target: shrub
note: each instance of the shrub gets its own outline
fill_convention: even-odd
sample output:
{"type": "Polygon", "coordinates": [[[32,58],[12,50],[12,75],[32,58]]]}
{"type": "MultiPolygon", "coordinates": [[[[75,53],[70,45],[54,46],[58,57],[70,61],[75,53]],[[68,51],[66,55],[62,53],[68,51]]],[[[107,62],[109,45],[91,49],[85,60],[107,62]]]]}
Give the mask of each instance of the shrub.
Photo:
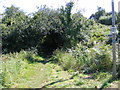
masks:
{"type": "Polygon", "coordinates": [[[96,64],[95,68],[96,66],[96,69],[106,71],[108,71],[112,69],[112,61],[110,55],[108,53],[104,53],[104,54],[98,56],[95,58],[99,60],[99,62],[100,63],[96,64]]]}
{"type": "Polygon", "coordinates": [[[58,60],[58,62],[63,68],[69,70],[67,69],[72,69],[76,71],[80,71],[83,70],[84,72],[88,72],[88,73],[92,72],[101,71],[111,71],[112,67],[112,61],[111,56],[112,58],[110,51],[110,47],[108,46],[102,46],[102,45],[96,48],[89,48],[81,44],[78,44],[78,45],[72,48],[65,51],[61,50],[57,50],[53,53],[55,53],[53,57],[58,60]]]}
{"type": "Polygon", "coordinates": [[[57,50],[53,53],[55,53],[53,57],[55,58],[53,59],[57,59],[59,65],[60,64],[63,68],[65,70],[75,69],[76,67],[76,60],[75,59],[71,54],[61,50],[57,50]]]}
{"type": "Polygon", "coordinates": [[[86,68],[87,67],[91,65],[90,59],[87,53],[86,46],[85,48],[82,44],[81,47],[77,47],[77,45],[75,48],[69,49],[65,51],[61,50],[57,50],[55,51],[53,56],[56,61],[57,58],[58,63],[66,70],[70,69],[68,70],[72,69],[76,71],[79,71],[86,68]]]}
{"type": "Polygon", "coordinates": [[[112,67],[112,60],[111,56],[112,58],[110,51],[109,46],[104,46],[104,49],[103,46],[101,46],[100,48],[99,46],[98,52],[95,52],[97,53],[93,55],[96,56],[92,59],[95,59],[92,61],[94,61],[92,65],[91,64],[91,69],[95,71],[95,70],[102,71],[111,71],[112,67]]]}

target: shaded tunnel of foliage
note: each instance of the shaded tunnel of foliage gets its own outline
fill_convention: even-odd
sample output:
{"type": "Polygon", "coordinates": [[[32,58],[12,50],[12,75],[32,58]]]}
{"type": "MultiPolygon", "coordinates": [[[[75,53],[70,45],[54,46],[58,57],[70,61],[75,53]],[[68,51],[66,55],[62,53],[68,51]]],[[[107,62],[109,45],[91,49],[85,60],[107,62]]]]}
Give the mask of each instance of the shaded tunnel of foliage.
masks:
{"type": "Polygon", "coordinates": [[[94,23],[93,21],[87,22],[85,18],[79,13],[72,14],[71,11],[73,6],[73,2],[69,2],[71,3],[66,4],[66,6],[56,10],[51,9],[44,6],[39,8],[38,11],[31,16],[25,15],[25,13],[18,8],[13,6],[6,8],[5,12],[3,14],[2,21],[1,19],[2,25],[1,23],[2,37],[2,49],[3,53],[16,52],[21,50],[22,49],[28,49],[34,47],[38,49],[38,51],[42,51],[48,53],[52,53],[55,49],[60,48],[64,46],[67,47],[71,47],[75,45],[79,41],[84,39],[84,36],[81,35],[80,31],[82,31],[82,27],[84,28],[86,27],[82,25],[84,24],[88,26],[91,25],[86,23],[94,23]]]}
{"type": "MultiPolygon", "coordinates": [[[[93,46],[93,41],[91,42],[90,43],[90,39],[96,37],[101,37],[103,35],[98,35],[101,33],[97,33],[97,29],[100,28],[101,28],[105,27],[100,24],[99,23],[101,23],[103,24],[100,20],[103,16],[107,16],[106,15],[111,17],[111,13],[106,13],[105,10],[100,7],[98,8],[98,12],[97,12],[89,17],[92,19],[87,19],[79,12],[72,14],[71,12],[74,4],[73,2],[68,2],[64,8],[62,5],[62,7],[56,10],[48,8],[49,7],[43,6],[39,7],[38,11],[30,15],[27,15],[22,11],[18,8],[13,6],[9,7],[6,8],[4,14],[3,12],[2,17],[0,20],[1,22],[0,27],[2,34],[2,49],[3,53],[16,52],[21,51],[21,49],[28,49],[33,48],[33,47],[38,49],[38,54],[39,52],[52,53],[55,49],[60,48],[70,48],[77,45],[77,43],[82,42],[83,44],[88,46],[89,48],[93,46]],[[98,23],[96,23],[96,20],[98,20],[98,23]],[[90,20],[93,19],[95,20],[90,20]]],[[[111,44],[111,39],[107,40],[106,39],[106,44],[111,44]]],[[[107,18],[104,22],[108,22],[105,24],[108,25],[110,24],[106,24],[112,19],[107,18]]]]}

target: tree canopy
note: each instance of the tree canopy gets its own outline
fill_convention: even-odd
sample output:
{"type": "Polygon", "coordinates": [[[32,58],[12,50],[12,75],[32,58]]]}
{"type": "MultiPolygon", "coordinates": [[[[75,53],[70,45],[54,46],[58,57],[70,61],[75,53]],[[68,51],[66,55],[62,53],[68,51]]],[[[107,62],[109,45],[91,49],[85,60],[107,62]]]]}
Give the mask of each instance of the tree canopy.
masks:
{"type": "MultiPolygon", "coordinates": [[[[106,12],[105,9],[101,8],[103,7],[98,7],[98,11],[94,14],[93,13],[90,17],[90,19],[92,19],[99,23],[106,25],[112,25],[112,12],[106,12]]],[[[117,13],[115,11],[116,19],[116,25],[117,23],[117,13]]]]}

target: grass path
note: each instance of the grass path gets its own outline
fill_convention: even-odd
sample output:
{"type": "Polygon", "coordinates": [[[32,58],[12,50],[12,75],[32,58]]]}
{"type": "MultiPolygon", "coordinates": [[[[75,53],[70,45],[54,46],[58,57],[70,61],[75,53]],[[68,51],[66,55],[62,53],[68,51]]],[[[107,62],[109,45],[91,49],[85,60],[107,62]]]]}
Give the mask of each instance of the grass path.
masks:
{"type": "MultiPolygon", "coordinates": [[[[5,85],[6,85],[11,88],[97,88],[95,87],[99,88],[110,78],[110,74],[106,73],[94,74],[85,74],[77,72],[68,71],[64,71],[61,66],[48,60],[49,59],[45,60],[40,58],[39,62],[31,63],[27,64],[29,63],[23,62],[19,63],[18,64],[19,60],[17,62],[15,57],[15,59],[11,57],[11,60],[5,64],[6,68],[7,68],[9,73],[7,73],[5,78],[6,82],[5,85]],[[20,67],[21,67],[20,72],[21,73],[15,74],[10,72],[16,72],[17,69],[15,69],[16,65],[20,67]],[[20,66],[21,64],[22,66],[22,67],[20,66]],[[14,70],[13,68],[14,65],[14,70]],[[12,68],[9,68],[10,67],[12,68]],[[13,70],[15,71],[12,71],[13,70]]],[[[118,87],[118,83],[120,80],[118,80],[109,84],[107,83],[105,87],[112,87],[116,88],[118,87]]],[[[37,58],[39,58],[38,56],[37,58]]],[[[21,57],[20,58],[21,60],[21,57]]]]}
{"type": "MultiPolygon", "coordinates": [[[[104,79],[100,80],[96,79],[91,75],[84,74],[76,72],[70,72],[62,70],[62,68],[56,64],[50,63],[49,62],[45,64],[39,63],[32,64],[28,67],[26,71],[23,71],[23,75],[24,77],[20,76],[24,79],[17,82],[19,83],[17,83],[11,87],[15,88],[96,88],[94,87],[100,88],[105,81],[106,79],[102,80],[104,79]],[[26,73],[26,78],[25,76],[26,73]]],[[[113,83],[112,87],[115,86],[116,88],[117,83],[113,83]]],[[[110,88],[110,85],[109,86],[110,88]]]]}

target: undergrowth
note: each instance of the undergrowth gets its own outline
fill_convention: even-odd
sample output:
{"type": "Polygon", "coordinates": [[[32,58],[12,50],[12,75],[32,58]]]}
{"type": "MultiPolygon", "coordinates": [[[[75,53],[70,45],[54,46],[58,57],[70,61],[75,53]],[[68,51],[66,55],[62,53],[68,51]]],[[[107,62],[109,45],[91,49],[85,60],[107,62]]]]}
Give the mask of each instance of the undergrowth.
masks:
{"type": "Polygon", "coordinates": [[[112,66],[112,60],[109,49],[111,48],[108,46],[104,46],[104,49],[103,46],[98,47],[100,48],[94,48],[96,47],[90,48],[86,47],[81,44],[77,44],[79,45],[71,49],[65,50],[67,51],[63,50],[59,50],[59,49],[55,51],[52,59],[56,60],[60,66],[62,66],[64,70],[70,70],[82,72],[87,73],[89,73],[102,72],[100,71],[105,72],[111,72],[112,66]]]}

